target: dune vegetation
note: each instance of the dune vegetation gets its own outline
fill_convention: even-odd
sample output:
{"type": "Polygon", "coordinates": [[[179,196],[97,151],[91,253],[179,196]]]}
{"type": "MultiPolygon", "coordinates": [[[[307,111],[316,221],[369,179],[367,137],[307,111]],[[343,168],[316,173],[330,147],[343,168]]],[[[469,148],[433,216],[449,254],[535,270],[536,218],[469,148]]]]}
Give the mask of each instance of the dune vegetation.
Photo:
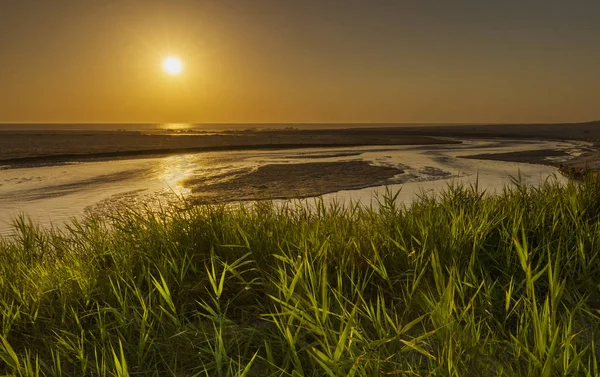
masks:
{"type": "Polygon", "coordinates": [[[15,220],[15,236],[0,238],[0,375],[31,376],[451,376],[599,376],[600,332],[600,181],[596,178],[564,186],[550,180],[537,189],[514,182],[497,195],[487,195],[476,188],[452,185],[438,197],[422,195],[409,209],[397,203],[391,191],[371,207],[327,205],[320,201],[292,201],[284,205],[268,201],[234,207],[170,205],[159,211],[130,209],[111,219],[89,218],[52,230],[42,230],[24,218],[15,220]]]}

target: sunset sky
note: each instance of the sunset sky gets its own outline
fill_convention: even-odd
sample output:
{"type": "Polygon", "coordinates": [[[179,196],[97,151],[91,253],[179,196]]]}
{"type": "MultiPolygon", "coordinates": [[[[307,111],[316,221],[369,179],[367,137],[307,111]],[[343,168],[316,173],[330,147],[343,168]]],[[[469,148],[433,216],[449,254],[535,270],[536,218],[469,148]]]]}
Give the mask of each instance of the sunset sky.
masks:
{"type": "Polygon", "coordinates": [[[486,122],[564,122],[600,119],[600,0],[472,0],[440,1],[276,0],[162,1],[2,0],[0,4],[0,122],[417,122],[421,123],[486,122]],[[182,58],[183,72],[175,76],[164,74],[161,64],[169,54],[182,58]]]}

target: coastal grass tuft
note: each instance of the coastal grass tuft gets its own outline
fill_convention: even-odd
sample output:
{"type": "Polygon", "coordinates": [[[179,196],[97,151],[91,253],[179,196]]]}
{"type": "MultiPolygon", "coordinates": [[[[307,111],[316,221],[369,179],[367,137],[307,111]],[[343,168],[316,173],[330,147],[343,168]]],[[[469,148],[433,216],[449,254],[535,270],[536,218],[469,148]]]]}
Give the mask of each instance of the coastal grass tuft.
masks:
{"type": "Polygon", "coordinates": [[[450,185],[440,196],[423,195],[409,208],[402,206],[390,190],[372,206],[326,204],[322,201],[260,202],[252,206],[189,206],[182,203],[165,206],[161,210],[125,209],[112,219],[91,217],[49,231],[38,227],[23,216],[15,220],[15,236],[0,238],[0,375],[23,376],[449,376],[598,376],[600,325],[600,180],[593,178],[565,185],[550,180],[536,189],[516,181],[496,195],[487,195],[474,186],[450,185]]]}

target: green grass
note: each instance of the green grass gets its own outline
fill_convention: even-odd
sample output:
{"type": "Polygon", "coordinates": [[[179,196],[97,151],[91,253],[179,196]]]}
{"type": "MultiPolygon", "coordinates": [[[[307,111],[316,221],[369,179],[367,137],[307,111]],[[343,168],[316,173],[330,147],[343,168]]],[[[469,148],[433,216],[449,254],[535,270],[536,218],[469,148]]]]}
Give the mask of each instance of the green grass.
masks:
{"type": "Polygon", "coordinates": [[[280,206],[270,202],[232,208],[168,206],[158,213],[140,210],[123,211],[113,220],[90,218],[53,231],[41,230],[23,218],[16,221],[17,236],[0,240],[0,375],[35,376],[302,376],[598,376],[600,324],[600,179],[562,186],[552,181],[535,190],[515,183],[496,196],[485,195],[473,187],[450,186],[440,198],[423,196],[409,210],[397,204],[391,191],[373,208],[297,204],[280,206]]]}

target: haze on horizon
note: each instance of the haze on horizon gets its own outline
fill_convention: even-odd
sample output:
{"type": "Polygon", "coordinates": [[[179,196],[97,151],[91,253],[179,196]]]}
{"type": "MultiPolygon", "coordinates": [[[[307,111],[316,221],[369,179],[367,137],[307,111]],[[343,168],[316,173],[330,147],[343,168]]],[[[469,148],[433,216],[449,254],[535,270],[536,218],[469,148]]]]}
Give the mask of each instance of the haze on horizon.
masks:
{"type": "Polygon", "coordinates": [[[478,122],[570,122],[600,119],[598,96],[600,92],[600,1],[520,0],[488,1],[464,0],[451,1],[267,0],[209,0],[46,1],[3,0],[0,4],[0,122],[154,122],[230,122],[234,123],[325,122],[473,123],[478,122]],[[161,71],[161,61],[172,53],[180,57],[186,69],[175,78],[161,71]]]}

